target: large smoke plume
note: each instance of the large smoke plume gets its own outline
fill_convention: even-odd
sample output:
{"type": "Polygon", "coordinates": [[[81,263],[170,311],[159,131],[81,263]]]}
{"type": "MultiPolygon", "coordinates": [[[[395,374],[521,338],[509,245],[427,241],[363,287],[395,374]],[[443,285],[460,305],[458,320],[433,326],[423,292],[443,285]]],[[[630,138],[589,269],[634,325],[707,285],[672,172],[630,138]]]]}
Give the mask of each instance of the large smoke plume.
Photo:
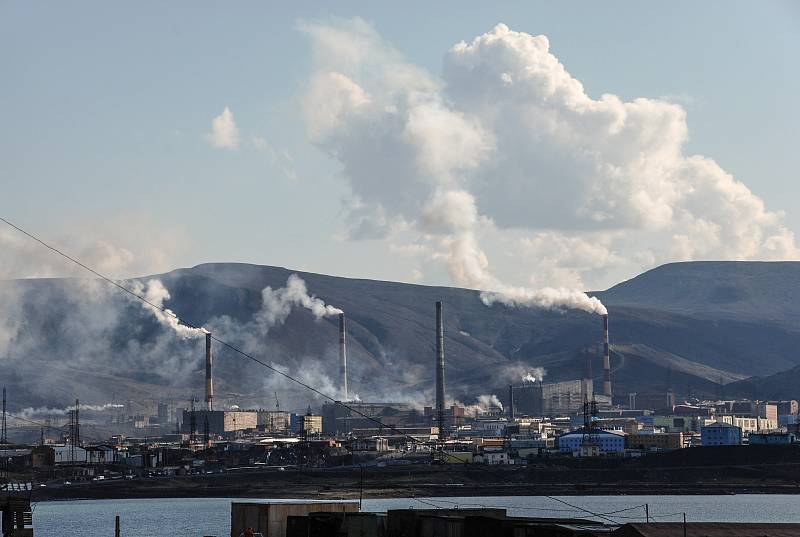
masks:
{"type": "Polygon", "coordinates": [[[442,263],[454,283],[484,290],[484,301],[549,308],[575,308],[599,314],[606,312],[598,300],[583,295],[584,277],[592,277],[593,284],[617,281],[661,262],[705,258],[732,259],[798,259],[794,236],[782,223],[782,214],[766,210],[761,199],[708,158],[683,152],[688,133],[684,108],[659,99],[638,98],[627,102],[610,93],[593,99],[551,52],[547,37],[512,31],[502,23],[469,43],[458,43],[445,54],[443,72],[437,77],[409,63],[366,22],[356,19],[301,24],[313,43],[315,67],[303,102],[310,139],[341,164],[353,196],[347,203],[352,239],[390,237],[395,248],[418,257],[422,268],[431,260],[442,263]],[[490,254],[505,258],[501,265],[490,265],[490,254]]]}

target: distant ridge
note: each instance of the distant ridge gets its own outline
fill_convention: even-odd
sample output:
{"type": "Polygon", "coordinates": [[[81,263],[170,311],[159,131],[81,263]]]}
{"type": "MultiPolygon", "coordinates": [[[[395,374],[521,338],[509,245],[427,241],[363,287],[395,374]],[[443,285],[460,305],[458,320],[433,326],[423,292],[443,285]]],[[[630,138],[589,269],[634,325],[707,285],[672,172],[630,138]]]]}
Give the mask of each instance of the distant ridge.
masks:
{"type": "MultiPolygon", "coordinates": [[[[236,334],[261,306],[261,290],[266,287],[281,288],[293,272],[305,279],[309,292],[348,312],[351,386],[363,398],[410,398],[421,404],[429,404],[432,385],[434,301],[445,302],[448,393],[462,401],[483,393],[502,393],[522,364],[547,368],[546,381],[579,378],[583,369],[583,352],[600,342],[601,328],[599,317],[578,311],[547,311],[484,305],[474,290],[337,277],[241,263],[209,263],[156,275],[171,293],[167,306],[198,324],[217,323],[236,334]]],[[[741,381],[746,377],[771,375],[800,366],[800,262],[689,262],[663,265],[597,294],[610,309],[615,393],[622,396],[629,391],[663,393],[669,387],[679,394],[716,395],[719,380],[751,397],[765,397],[781,377],[768,381],[741,381]]],[[[80,280],[68,279],[0,281],[0,300],[12,314],[15,337],[9,342],[4,360],[19,404],[61,404],[77,397],[91,401],[130,398],[187,397],[202,386],[200,367],[202,354],[194,343],[170,339],[145,309],[113,293],[86,289],[80,280]]],[[[336,384],[335,320],[316,320],[307,311],[297,310],[267,334],[242,334],[260,357],[305,374],[310,381],[336,384]]],[[[284,386],[261,370],[220,350],[217,371],[220,397],[255,405],[269,401],[271,391],[285,388],[287,400],[302,404],[303,395],[284,386]]]]}

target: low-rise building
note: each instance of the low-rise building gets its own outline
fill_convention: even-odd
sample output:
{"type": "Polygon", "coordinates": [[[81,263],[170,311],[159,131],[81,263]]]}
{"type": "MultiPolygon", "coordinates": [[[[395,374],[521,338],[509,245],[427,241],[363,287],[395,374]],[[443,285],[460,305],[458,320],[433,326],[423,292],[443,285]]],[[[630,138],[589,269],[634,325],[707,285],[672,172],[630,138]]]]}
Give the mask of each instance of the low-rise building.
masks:
{"type": "Polygon", "coordinates": [[[794,433],[774,431],[776,432],[772,432],[750,433],[748,436],[748,442],[752,445],[763,445],[786,444],[790,444],[796,441],[794,433]]]}
{"type": "Polygon", "coordinates": [[[684,435],[681,431],[676,433],[638,433],[628,434],[625,438],[625,446],[629,449],[660,449],[664,450],[679,449],[684,448],[684,435]]]}
{"type": "Polygon", "coordinates": [[[600,454],[623,454],[625,450],[625,433],[620,431],[594,430],[585,430],[581,428],[558,437],[558,449],[564,453],[579,453],[582,444],[589,443],[598,446],[600,454]]]}
{"type": "Polygon", "coordinates": [[[742,430],[740,427],[723,422],[718,422],[701,427],[701,446],[708,446],[735,445],[740,445],[742,441],[742,430]]]}

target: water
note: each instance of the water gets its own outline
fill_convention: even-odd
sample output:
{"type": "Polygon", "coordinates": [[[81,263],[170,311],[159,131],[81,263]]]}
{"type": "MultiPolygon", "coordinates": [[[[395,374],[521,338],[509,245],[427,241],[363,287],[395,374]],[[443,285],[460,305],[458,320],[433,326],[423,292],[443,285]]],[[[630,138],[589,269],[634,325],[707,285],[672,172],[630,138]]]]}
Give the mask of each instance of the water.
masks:
{"type": "MultiPolygon", "coordinates": [[[[593,518],[588,512],[603,514],[618,522],[644,521],[644,504],[649,503],[651,516],[658,521],[680,521],[685,511],[688,521],[753,522],[800,522],[800,510],[796,509],[798,495],[697,495],[693,496],[568,496],[556,497],[576,508],[547,497],[464,497],[374,499],[364,500],[364,511],[383,511],[393,508],[412,508],[498,506],[507,507],[510,516],[578,517],[593,518]]],[[[106,537],[113,534],[115,514],[121,515],[122,533],[125,537],[148,537],[161,536],[178,537],[227,536],[230,532],[230,503],[247,499],[205,498],[193,499],[81,500],[75,501],[42,502],[34,505],[34,528],[37,535],[52,537],[80,535],[84,537],[106,537]]]]}

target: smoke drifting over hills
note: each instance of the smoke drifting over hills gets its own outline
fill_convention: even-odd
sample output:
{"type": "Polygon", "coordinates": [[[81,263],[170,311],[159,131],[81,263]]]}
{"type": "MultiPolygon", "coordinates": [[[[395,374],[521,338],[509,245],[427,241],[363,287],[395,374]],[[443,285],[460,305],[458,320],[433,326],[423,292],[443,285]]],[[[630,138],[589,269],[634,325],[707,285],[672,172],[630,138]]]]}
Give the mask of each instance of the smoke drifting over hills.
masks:
{"type": "Polygon", "coordinates": [[[665,261],[705,258],[732,259],[797,259],[798,251],[793,233],[782,224],[783,214],[765,209],[763,201],[709,158],[683,152],[689,132],[683,107],[660,99],[639,98],[626,102],[610,92],[593,99],[552,53],[547,37],[513,31],[502,23],[470,42],[457,43],[445,55],[440,77],[409,63],[364,20],[354,19],[301,24],[313,43],[314,67],[303,104],[310,139],[339,163],[353,195],[348,204],[353,239],[390,237],[410,252],[416,247],[421,263],[433,260],[443,263],[455,284],[489,291],[485,300],[542,307],[570,307],[603,314],[602,305],[570,290],[583,288],[586,274],[626,276],[665,261]],[[532,283],[532,290],[509,285],[493,269],[482,243],[499,243],[507,256],[523,268],[517,276],[532,283]]]}

